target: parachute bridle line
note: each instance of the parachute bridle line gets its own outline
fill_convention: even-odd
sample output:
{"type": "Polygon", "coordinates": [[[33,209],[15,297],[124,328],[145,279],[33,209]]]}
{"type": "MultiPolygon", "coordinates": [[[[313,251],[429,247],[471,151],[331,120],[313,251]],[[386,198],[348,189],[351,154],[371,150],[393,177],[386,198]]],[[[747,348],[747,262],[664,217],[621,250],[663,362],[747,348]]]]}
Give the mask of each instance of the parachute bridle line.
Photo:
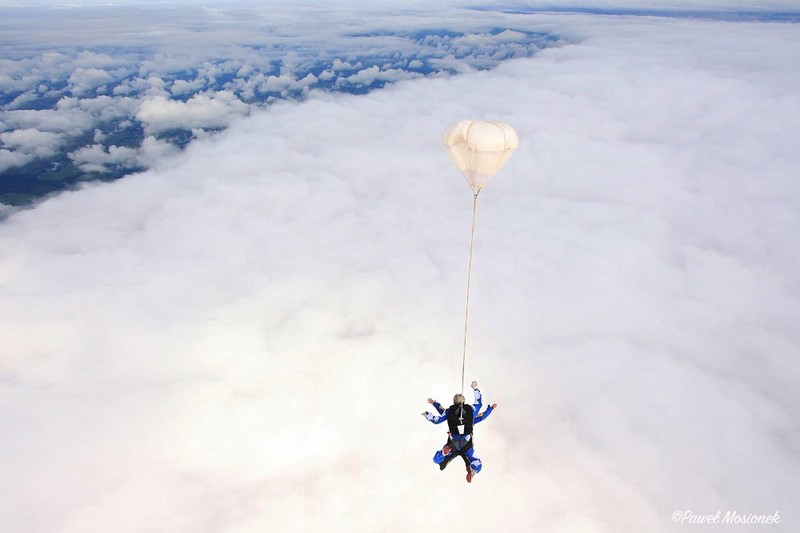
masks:
{"type": "MultiPolygon", "coordinates": [[[[471,277],[472,263],[476,220],[477,202],[480,188],[473,196],[472,220],[468,267],[465,312],[463,350],[462,361],[461,384],[461,394],[464,395],[465,371],[465,367],[467,347],[467,339],[469,312],[471,277]]],[[[463,419],[463,411],[462,413],[462,421],[463,419]]]]}

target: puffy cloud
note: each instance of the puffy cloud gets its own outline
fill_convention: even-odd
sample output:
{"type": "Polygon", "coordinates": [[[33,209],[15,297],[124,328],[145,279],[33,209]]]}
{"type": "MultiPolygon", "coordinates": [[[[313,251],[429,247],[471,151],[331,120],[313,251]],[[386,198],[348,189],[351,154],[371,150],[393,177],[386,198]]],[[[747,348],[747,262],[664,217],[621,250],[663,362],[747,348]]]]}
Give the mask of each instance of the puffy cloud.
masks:
{"type": "Polygon", "coordinates": [[[206,84],[206,80],[199,78],[192,80],[175,80],[170,88],[171,95],[176,95],[193,94],[203,88],[206,84]]]}
{"type": "Polygon", "coordinates": [[[136,166],[137,150],[132,148],[115,146],[106,147],[96,144],[89,146],[85,146],[70,154],[70,158],[74,161],[75,165],[87,172],[106,172],[109,165],[127,167],[131,168],[136,166]]]}
{"type": "Polygon", "coordinates": [[[96,117],[101,121],[105,122],[110,120],[132,116],[139,108],[139,101],[133,98],[127,97],[118,97],[116,98],[105,95],[92,98],[64,98],[59,101],[58,108],[60,110],[79,109],[90,113],[96,117]]]}
{"type": "MultiPolygon", "coordinates": [[[[153,136],[146,136],[139,147],[133,148],[113,145],[109,146],[98,144],[83,147],[69,154],[69,158],[80,168],[85,172],[106,173],[112,169],[123,168],[136,168],[156,166],[161,161],[177,154],[178,149],[167,141],[159,140],[153,136]]],[[[209,136],[202,130],[197,130],[192,133],[198,138],[209,136]]]]}
{"type": "MultiPolygon", "coordinates": [[[[503,43],[523,33],[510,31],[471,43],[467,38],[455,50],[448,36],[439,37],[442,25],[454,24],[468,34],[506,25],[510,16],[502,13],[486,13],[476,18],[444,6],[437,7],[437,24],[432,25],[427,17],[406,13],[387,17],[383,6],[376,11],[381,16],[373,18],[363,16],[363,6],[342,4],[334,10],[312,5],[300,10],[290,6],[251,4],[247,6],[220,5],[217,9],[162,5],[146,10],[118,5],[86,9],[59,9],[27,6],[14,9],[3,53],[9,57],[0,60],[0,86],[15,96],[2,110],[41,111],[63,116],[60,128],[75,139],[91,129],[108,133],[118,119],[135,118],[141,100],[148,133],[162,132],[189,116],[188,129],[225,127],[229,117],[247,113],[243,103],[226,99],[229,92],[250,104],[263,106],[282,98],[304,98],[318,83],[324,89],[365,91],[387,83],[420,76],[419,72],[405,72],[410,60],[418,71],[427,66],[454,72],[491,67],[506,58],[533,53],[538,37],[527,35],[528,42],[503,43]],[[207,111],[201,109],[207,99],[214,100],[207,111]],[[351,21],[362,20],[354,34],[351,21]],[[60,99],[55,109],[41,109],[60,99]],[[89,111],[90,115],[78,116],[78,110],[89,111]],[[30,32],[32,26],[42,32],[30,32]],[[47,51],[48,45],[59,51],[47,51]]],[[[14,125],[49,131],[54,127],[30,119],[57,121],[52,115],[37,113],[14,125]]],[[[134,132],[122,142],[136,143],[141,137],[134,132]]],[[[8,125],[16,122],[2,118],[8,125]]]]}
{"type": "Polygon", "coordinates": [[[297,91],[302,90],[317,83],[318,78],[312,74],[307,75],[301,79],[296,79],[294,75],[284,74],[279,76],[269,76],[264,79],[259,88],[262,93],[274,92],[297,91]]]}
{"type": "Polygon", "coordinates": [[[0,158],[0,172],[30,163],[36,159],[54,157],[68,138],[80,135],[93,127],[94,119],[89,113],[68,104],[64,107],[52,110],[11,110],[0,113],[3,119],[2,126],[6,131],[0,135],[3,145],[12,149],[3,149],[0,158]]]}
{"type": "Polygon", "coordinates": [[[363,66],[359,63],[354,65],[347,61],[344,61],[339,58],[335,58],[333,62],[331,67],[334,72],[341,71],[346,71],[357,70],[363,66]]]}
{"type": "MultiPolygon", "coordinates": [[[[77,55],[71,64],[76,68],[76,72],[80,78],[86,78],[91,79],[96,78],[103,79],[108,74],[107,70],[128,66],[130,56],[122,55],[117,55],[113,56],[106,53],[100,53],[89,50],[82,50],[77,55]]],[[[69,59],[62,54],[59,60],[63,61],[69,59]]],[[[54,58],[49,60],[52,62],[54,58]]]]}
{"type": "MultiPolygon", "coordinates": [[[[22,166],[32,161],[36,158],[35,154],[27,153],[19,151],[0,148],[0,173],[11,168],[22,166]]],[[[0,204],[1,207],[4,204],[0,204]]]]}
{"type": "MultiPolygon", "coordinates": [[[[138,163],[145,167],[153,167],[165,161],[169,161],[173,157],[177,155],[179,149],[170,143],[156,138],[155,136],[150,135],[145,137],[141,145],[138,149],[138,163]]],[[[194,137],[200,137],[201,135],[193,130],[194,137]]]]}
{"type": "Polygon", "coordinates": [[[10,168],[24,165],[38,158],[51,157],[57,153],[64,140],[62,135],[38,130],[33,128],[25,128],[0,133],[0,155],[0,171],[4,171],[10,168]]]}
{"type": "Polygon", "coordinates": [[[61,137],[57,134],[48,132],[44,132],[34,129],[19,129],[0,133],[0,140],[6,146],[19,149],[23,151],[35,151],[40,150],[54,153],[61,141],[61,137]]]}
{"type": "Polygon", "coordinates": [[[70,135],[78,135],[91,129],[94,125],[94,119],[90,113],[75,108],[70,104],[66,104],[66,108],[39,110],[12,110],[1,113],[6,127],[26,129],[31,128],[54,133],[64,133],[70,135]]]}
{"type": "Polygon", "coordinates": [[[143,101],[136,116],[144,125],[147,132],[157,132],[175,128],[219,128],[227,126],[234,118],[248,114],[250,107],[236,97],[233,93],[226,91],[196,95],[185,102],[170,100],[162,96],[156,96],[143,101]]]}
{"type": "Polygon", "coordinates": [[[372,66],[361,70],[355,74],[337,80],[337,85],[352,84],[356,84],[369,85],[377,81],[389,82],[420,77],[420,73],[410,72],[400,69],[382,69],[377,66],[372,66]]]}
{"type": "Polygon", "coordinates": [[[72,85],[71,90],[73,94],[81,95],[98,88],[100,86],[109,83],[115,79],[106,71],[96,68],[77,68],[67,81],[72,85]]]}

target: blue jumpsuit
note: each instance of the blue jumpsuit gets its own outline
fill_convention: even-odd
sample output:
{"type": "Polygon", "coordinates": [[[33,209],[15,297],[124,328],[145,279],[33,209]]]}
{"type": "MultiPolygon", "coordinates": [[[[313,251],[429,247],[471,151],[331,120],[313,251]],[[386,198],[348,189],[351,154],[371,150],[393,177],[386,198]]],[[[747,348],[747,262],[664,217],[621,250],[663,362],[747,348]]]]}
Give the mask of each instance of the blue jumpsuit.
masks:
{"type": "MultiPolygon", "coordinates": [[[[479,389],[474,389],[475,399],[473,406],[473,411],[475,414],[473,420],[473,424],[477,424],[489,416],[493,410],[490,405],[483,413],[479,413],[482,406],[482,396],[479,389]]],[[[428,413],[425,418],[434,424],[439,424],[447,420],[447,410],[443,408],[439,402],[434,402],[433,405],[439,414],[428,413]]],[[[464,453],[469,463],[471,469],[476,473],[480,472],[482,468],[482,463],[480,459],[474,455],[474,448],[470,448],[467,452],[464,453]]],[[[434,463],[441,464],[451,454],[445,455],[442,450],[437,450],[433,458],[434,463]]]]}

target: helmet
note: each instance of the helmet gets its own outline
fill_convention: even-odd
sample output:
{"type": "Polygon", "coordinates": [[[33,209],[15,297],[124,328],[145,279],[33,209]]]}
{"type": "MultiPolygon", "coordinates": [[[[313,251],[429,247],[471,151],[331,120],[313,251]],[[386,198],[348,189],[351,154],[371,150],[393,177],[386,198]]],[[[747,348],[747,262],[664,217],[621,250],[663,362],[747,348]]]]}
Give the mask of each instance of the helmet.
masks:
{"type": "Polygon", "coordinates": [[[465,402],[465,398],[463,394],[458,393],[454,396],[453,401],[454,404],[464,404],[465,402]]]}

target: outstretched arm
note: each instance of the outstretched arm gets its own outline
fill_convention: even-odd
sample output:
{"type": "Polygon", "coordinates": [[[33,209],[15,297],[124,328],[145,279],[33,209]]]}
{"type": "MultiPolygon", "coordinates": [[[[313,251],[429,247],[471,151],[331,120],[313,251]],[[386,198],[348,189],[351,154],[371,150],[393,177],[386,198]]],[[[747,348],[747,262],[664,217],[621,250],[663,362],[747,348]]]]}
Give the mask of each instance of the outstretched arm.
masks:
{"type": "Polygon", "coordinates": [[[425,411],[422,414],[426,419],[434,424],[440,424],[446,420],[446,415],[439,415],[425,411]]]}
{"type": "Polygon", "coordinates": [[[438,401],[436,401],[430,398],[427,399],[428,403],[432,404],[437,411],[439,415],[443,415],[445,411],[445,410],[438,401]]]}
{"type": "Polygon", "coordinates": [[[482,421],[488,417],[493,411],[497,406],[497,404],[496,403],[487,407],[487,408],[484,412],[477,415],[474,419],[474,423],[476,424],[482,421]]]}
{"type": "Polygon", "coordinates": [[[429,421],[435,424],[439,424],[446,420],[445,409],[436,401],[430,398],[428,398],[427,402],[434,406],[439,415],[426,411],[421,414],[429,421]]]}

